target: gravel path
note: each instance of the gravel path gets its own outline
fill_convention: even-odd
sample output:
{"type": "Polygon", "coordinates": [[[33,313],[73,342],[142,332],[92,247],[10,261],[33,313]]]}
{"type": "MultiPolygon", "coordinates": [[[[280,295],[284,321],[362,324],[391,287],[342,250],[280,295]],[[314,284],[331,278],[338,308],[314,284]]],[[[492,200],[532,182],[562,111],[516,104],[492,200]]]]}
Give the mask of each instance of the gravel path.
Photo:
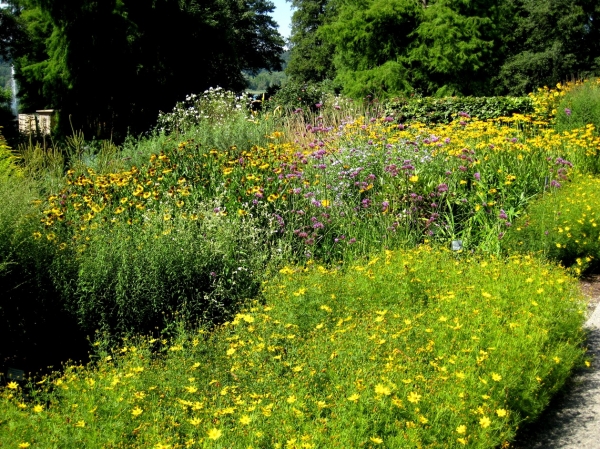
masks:
{"type": "Polygon", "coordinates": [[[588,309],[590,316],[585,326],[589,330],[588,350],[593,359],[592,367],[575,374],[563,393],[554,399],[548,408],[536,423],[523,430],[512,447],[516,449],[600,449],[600,307],[596,307],[600,301],[600,274],[581,281],[583,291],[590,299],[588,309]]]}

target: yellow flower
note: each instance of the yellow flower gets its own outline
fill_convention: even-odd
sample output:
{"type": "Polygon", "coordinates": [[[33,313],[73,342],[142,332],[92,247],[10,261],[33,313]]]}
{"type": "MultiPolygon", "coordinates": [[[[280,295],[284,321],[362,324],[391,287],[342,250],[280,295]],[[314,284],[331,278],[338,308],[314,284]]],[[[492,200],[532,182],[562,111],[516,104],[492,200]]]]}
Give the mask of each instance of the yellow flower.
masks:
{"type": "Polygon", "coordinates": [[[247,211],[246,211],[242,209],[238,209],[238,214],[239,216],[243,216],[247,215],[247,211]]]}
{"type": "Polygon", "coordinates": [[[424,416],[422,415],[419,417],[419,421],[423,424],[424,424],[428,423],[428,419],[424,416]]]}
{"type": "Polygon", "coordinates": [[[86,426],[86,424],[84,420],[82,420],[78,421],[75,425],[77,427],[78,427],[82,428],[86,426]]]}
{"type": "Polygon", "coordinates": [[[492,379],[497,382],[498,382],[502,380],[502,376],[496,373],[492,373],[492,379]]]}
{"type": "Polygon", "coordinates": [[[456,428],[456,432],[459,434],[465,434],[467,429],[465,425],[460,425],[456,428]]]}
{"type": "Polygon", "coordinates": [[[322,200],[321,203],[322,206],[325,207],[329,207],[330,203],[330,201],[328,200],[322,200]]]}
{"type": "Polygon", "coordinates": [[[13,381],[8,383],[7,386],[10,389],[18,389],[19,386],[18,383],[13,381]]]}
{"type": "Polygon", "coordinates": [[[421,398],[421,395],[417,393],[413,392],[410,392],[408,395],[408,401],[415,404],[419,402],[421,398]]]}
{"type": "Polygon", "coordinates": [[[375,390],[376,394],[381,395],[386,395],[386,396],[391,394],[391,392],[389,388],[383,385],[379,384],[377,386],[376,384],[375,390]]]}
{"type": "Polygon", "coordinates": [[[465,445],[467,444],[467,440],[464,438],[458,438],[457,441],[462,444],[465,445]]]}
{"type": "Polygon", "coordinates": [[[229,356],[233,355],[236,351],[237,350],[233,348],[229,348],[226,353],[229,356]]]}
{"type": "Polygon", "coordinates": [[[201,422],[202,420],[198,418],[194,418],[189,420],[190,424],[192,424],[194,426],[198,426],[201,422]]]}
{"type": "Polygon", "coordinates": [[[497,409],[496,412],[497,416],[501,417],[505,417],[507,415],[507,411],[504,409],[497,409]]]}
{"type": "Polygon", "coordinates": [[[486,428],[490,426],[491,422],[491,421],[486,415],[479,420],[479,422],[482,428],[486,428]]]}
{"type": "Polygon", "coordinates": [[[198,389],[194,386],[188,386],[184,388],[186,389],[188,393],[193,393],[197,392],[198,389]]]}
{"type": "Polygon", "coordinates": [[[167,221],[171,219],[171,215],[169,214],[164,214],[163,218],[165,222],[166,221],[167,221]]]}
{"type": "Polygon", "coordinates": [[[37,405],[33,407],[33,411],[37,413],[41,413],[43,410],[43,406],[42,406],[38,404],[39,405],[37,405]]]}
{"type": "Polygon", "coordinates": [[[135,407],[131,412],[134,417],[136,417],[142,414],[143,410],[139,407],[135,407]]]}
{"type": "Polygon", "coordinates": [[[361,397],[357,394],[354,394],[350,396],[346,399],[353,402],[359,401],[357,400],[361,397]]]}
{"type": "Polygon", "coordinates": [[[239,421],[242,425],[247,425],[252,421],[251,418],[245,415],[241,417],[239,421]]]}
{"type": "Polygon", "coordinates": [[[414,183],[418,182],[419,178],[417,175],[414,175],[409,178],[410,183],[411,182],[414,183]]]}
{"type": "Polygon", "coordinates": [[[292,395],[288,397],[286,401],[287,401],[287,403],[291,404],[295,402],[296,402],[297,398],[296,399],[295,395],[292,395]]]}
{"type": "Polygon", "coordinates": [[[384,443],[383,442],[383,440],[381,438],[377,437],[371,437],[370,439],[373,443],[378,444],[384,443]]]}
{"type": "Polygon", "coordinates": [[[24,449],[30,447],[30,443],[26,442],[21,442],[23,443],[20,443],[18,447],[22,449],[24,449]]]}
{"type": "Polygon", "coordinates": [[[222,435],[222,431],[216,428],[214,428],[208,431],[208,438],[214,440],[215,440],[219,439],[222,435]]]}

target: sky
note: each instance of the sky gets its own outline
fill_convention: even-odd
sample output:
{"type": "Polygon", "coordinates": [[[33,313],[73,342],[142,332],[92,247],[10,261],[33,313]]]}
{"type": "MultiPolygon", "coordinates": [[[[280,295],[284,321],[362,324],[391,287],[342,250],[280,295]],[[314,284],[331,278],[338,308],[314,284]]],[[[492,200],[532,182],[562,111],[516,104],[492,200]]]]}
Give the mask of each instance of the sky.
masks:
{"type": "Polygon", "coordinates": [[[281,35],[285,38],[289,38],[291,29],[290,30],[291,16],[292,15],[291,8],[291,4],[285,0],[272,0],[275,6],[275,9],[272,15],[275,20],[279,26],[279,31],[281,35]]]}

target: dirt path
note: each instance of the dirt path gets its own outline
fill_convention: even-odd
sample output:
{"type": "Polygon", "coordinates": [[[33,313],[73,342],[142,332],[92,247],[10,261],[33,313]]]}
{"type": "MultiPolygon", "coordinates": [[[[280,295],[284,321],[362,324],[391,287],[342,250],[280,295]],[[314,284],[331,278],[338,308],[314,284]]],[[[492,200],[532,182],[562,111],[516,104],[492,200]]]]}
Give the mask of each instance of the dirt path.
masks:
{"type": "Polygon", "coordinates": [[[588,320],[585,326],[589,332],[588,346],[590,354],[594,361],[591,368],[576,373],[562,393],[557,396],[535,424],[525,428],[511,447],[518,449],[600,449],[600,307],[597,307],[600,302],[600,275],[595,275],[581,281],[582,290],[584,294],[590,298],[588,309],[588,320]]]}

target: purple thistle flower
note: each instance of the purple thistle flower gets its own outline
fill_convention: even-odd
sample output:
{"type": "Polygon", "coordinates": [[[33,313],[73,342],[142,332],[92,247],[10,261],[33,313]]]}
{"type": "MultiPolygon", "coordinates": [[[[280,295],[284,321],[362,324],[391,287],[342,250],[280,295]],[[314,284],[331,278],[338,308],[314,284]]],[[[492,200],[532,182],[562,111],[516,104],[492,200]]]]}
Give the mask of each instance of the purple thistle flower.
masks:
{"type": "Polygon", "coordinates": [[[382,211],[385,212],[389,207],[389,202],[385,201],[383,202],[382,203],[382,211]]]}
{"type": "Polygon", "coordinates": [[[550,183],[551,188],[552,187],[559,188],[561,187],[561,185],[558,181],[554,180],[553,179],[550,183]]]}
{"type": "Polygon", "coordinates": [[[323,106],[322,103],[318,103],[314,106],[316,106],[316,108],[321,108],[323,106]]]}
{"type": "Polygon", "coordinates": [[[448,191],[448,185],[445,183],[441,183],[443,184],[438,185],[437,190],[438,188],[438,192],[443,193],[448,191]]]}
{"type": "Polygon", "coordinates": [[[475,172],[477,173],[474,173],[474,178],[478,181],[480,181],[481,177],[480,173],[479,172],[475,172]]]}
{"type": "Polygon", "coordinates": [[[508,219],[508,217],[506,213],[503,209],[501,209],[499,214],[499,218],[504,220],[508,219]]]}
{"type": "Polygon", "coordinates": [[[567,108],[566,107],[564,111],[567,116],[571,116],[572,111],[570,110],[572,109],[567,108]]]}

